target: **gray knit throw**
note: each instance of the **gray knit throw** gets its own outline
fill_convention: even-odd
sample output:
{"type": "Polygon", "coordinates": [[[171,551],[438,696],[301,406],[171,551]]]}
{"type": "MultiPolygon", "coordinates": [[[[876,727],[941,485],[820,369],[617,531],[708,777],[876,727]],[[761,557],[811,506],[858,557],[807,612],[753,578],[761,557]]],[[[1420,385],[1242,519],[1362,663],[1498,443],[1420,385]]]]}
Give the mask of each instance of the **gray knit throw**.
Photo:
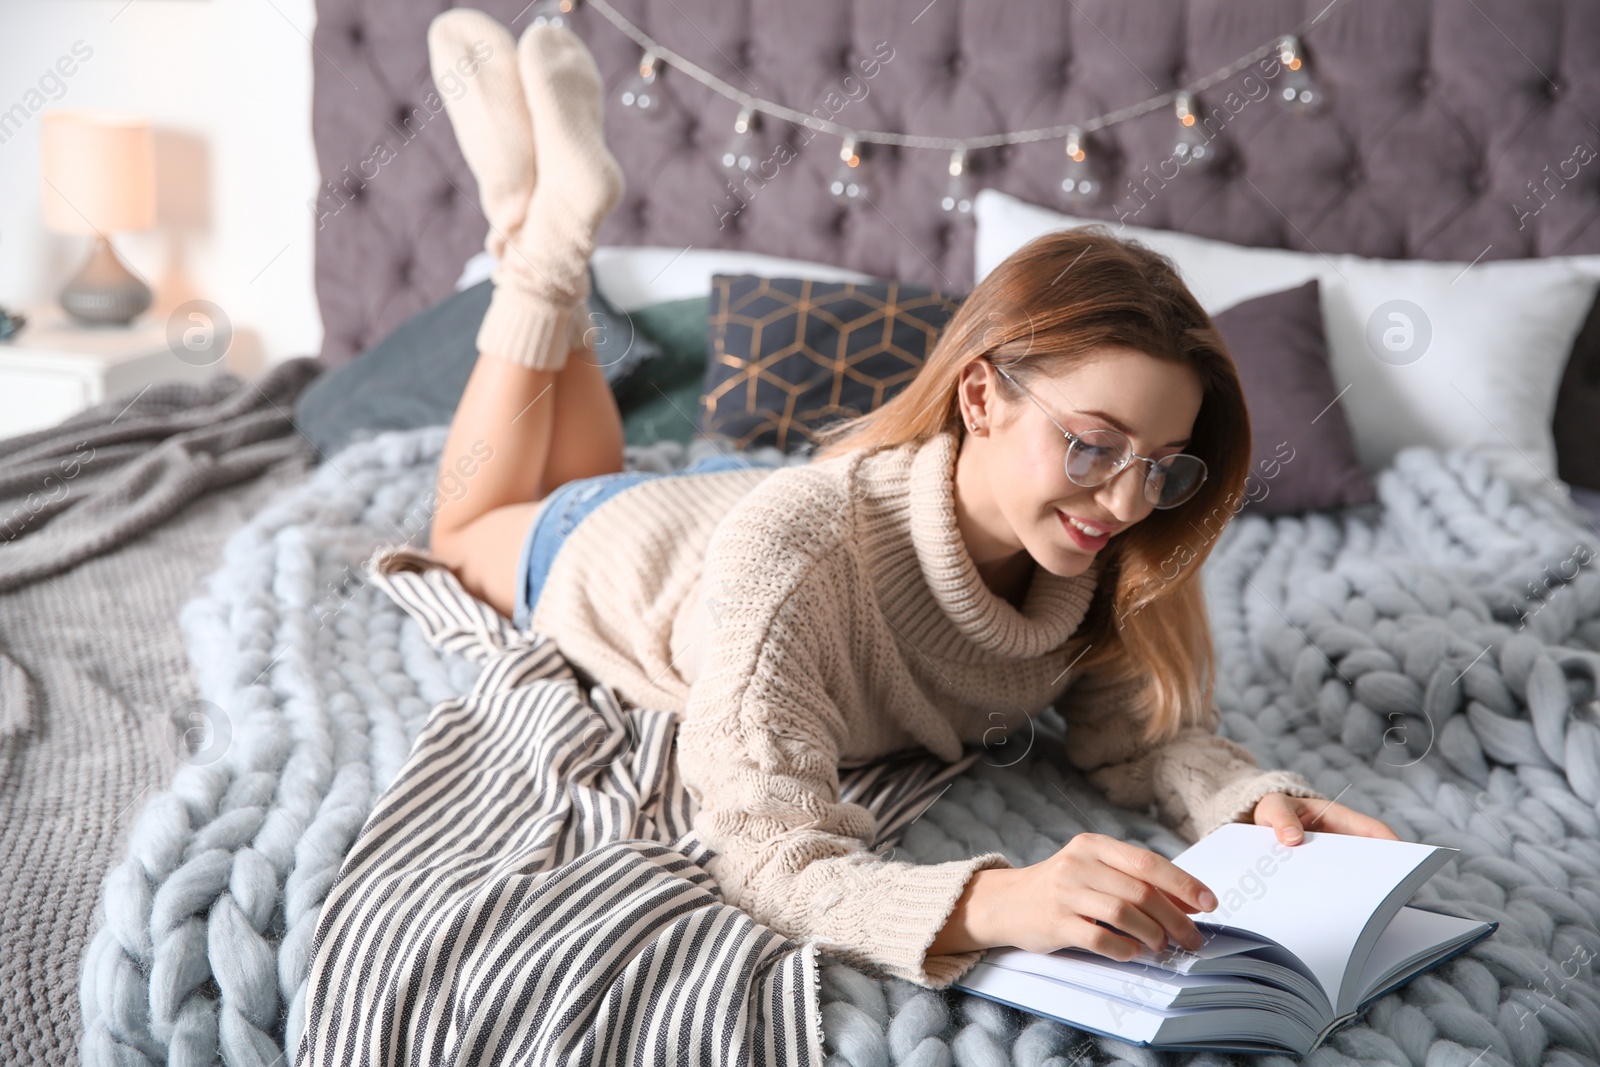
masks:
{"type": "MultiPolygon", "coordinates": [[[[1495,938],[1381,1001],[1310,1059],[1444,1067],[1600,1063],[1600,992],[1592,965],[1600,950],[1600,736],[1595,699],[1600,658],[1600,579],[1592,567],[1598,539],[1570,508],[1494,478],[1481,460],[1416,450],[1379,478],[1382,510],[1270,520],[1242,515],[1225,531],[1206,570],[1225,731],[1267,764],[1297,769],[1328,795],[1386,820],[1402,835],[1463,850],[1418,899],[1502,924],[1495,938]]],[[[272,1064],[304,1025],[307,954],[325,892],[378,793],[393,777],[430,706],[470,685],[472,669],[431,649],[395,603],[361,580],[360,564],[379,543],[423,538],[442,429],[355,444],[237,533],[207,595],[182,616],[213,727],[172,785],[140,813],[126,857],[105,884],[106,925],[86,953],[81,989],[87,1063],[272,1064]]],[[[834,1065],[947,1065],[1221,1062],[1224,1057],[1156,1055],[952,991],[935,992],[833,963],[823,970],[823,1024],[834,1065]]],[[[1174,855],[1184,844],[1144,814],[1111,807],[1065,766],[1056,715],[1049,713],[1000,742],[906,831],[898,856],[931,863],[997,849],[1019,866],[1042,860],[1074,833],[1095,829],[1174,855]]],[[[673,468],[702,455],[710,443],[630,451],[630,465],[673,468]]]]}
{"type": "Polygon", "coordinates": [[[309,442],[293,429],[289,414],[300,391],[322,368],[313,358],[299,357],[276,364],[254,382],[223,373],[201,383],[168,382],[151,385],[129,398],[120,397],[92,407],[52,427],[0,441],[0,591],[21,587],[123,544],[177,514],[186,505],[213,490],[247,480],[281,460],[306,452],[309,442]]]}
{"type": "Polygon", "coordinates": [[[316,452],[294,429],[287,414],[300,387],[318,371],[312,360],[290,360],[251,384],[223,374],[205,384],[165,383],[102,403],[56,426],[0,442],[0,1064],[76,1064],[78,1060],[78,966],[95,924],[102,878],[123,852],[134,803],[167,783],[175,766],[173,714],[197,696],[175,617],[221,559],[221,546],[274,490],[301,478],[316,452]]]}

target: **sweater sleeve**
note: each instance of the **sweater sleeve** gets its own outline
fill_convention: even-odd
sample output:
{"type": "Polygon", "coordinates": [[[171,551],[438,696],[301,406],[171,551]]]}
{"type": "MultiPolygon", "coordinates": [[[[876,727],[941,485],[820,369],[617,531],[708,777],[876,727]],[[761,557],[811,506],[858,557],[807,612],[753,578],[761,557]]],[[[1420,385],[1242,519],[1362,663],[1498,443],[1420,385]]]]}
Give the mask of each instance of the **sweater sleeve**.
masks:
{"type": "Polygon", "coordinates": [[[1255,804],[1274,791],[1301,797],[1322,797],[1301,775],[1283,770],[1262,770],[1247,749],[1216,734],[1221,716],[1213,706],[1198,726],[1187,726],[1165,742],[1153,743],[1143,738],[1138,701],[1139,682],[1098,679],[1089,674],[1074,684],[1057,704],[1067,726],[1066,741],[1069,758],[1114,803],[1142,810],[1156,805],[1162,821],[1190,840],[1197,840],[1227,822],[1251,820],[1255,804]]]}
{"type": "Polygon", "coordinates": [[[837,959],[882,970],[931,989],[947,986],[981,959],[982,951],[929,956],[925,952],[945,923],[975,870],[1012,866],[998,851],[955,862],[923,864],[886,860],[870,850],[875,818],[862,805],[841,802],[838,769],[844,722],[827,690],[837,645],[820,636],[823,620],[839,618],[836,563],[822,561],[782,596],[735,575],[715,578],[723,592],[717,627],[679,729],[678,765],[686,788],[698,805],[693,827],[715,854],[706,864],[728,901],[780,934],[814,942],[837,959]],[[818,610],[817,599],[835,600],[831,613],[818,610]]]}

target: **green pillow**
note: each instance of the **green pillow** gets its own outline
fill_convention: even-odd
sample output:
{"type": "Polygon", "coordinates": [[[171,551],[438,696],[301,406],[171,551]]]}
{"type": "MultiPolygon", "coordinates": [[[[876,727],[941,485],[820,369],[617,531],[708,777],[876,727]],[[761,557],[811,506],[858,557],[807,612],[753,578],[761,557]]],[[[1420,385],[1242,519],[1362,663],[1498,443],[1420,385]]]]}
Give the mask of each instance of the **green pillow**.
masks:
{"type": "Polygon", "coordinates": [[[698,415],[705,378],[707,353],[707,317],[710,299],[709,295],[653,304],[628,313],[639,333],[660,347],[661,355],[642,364],[636,371],[617,384],[615,394],[623,419],[626,444],[647,445],[662,440],[675,440],[687,445],[698,432],[698,415]]]}

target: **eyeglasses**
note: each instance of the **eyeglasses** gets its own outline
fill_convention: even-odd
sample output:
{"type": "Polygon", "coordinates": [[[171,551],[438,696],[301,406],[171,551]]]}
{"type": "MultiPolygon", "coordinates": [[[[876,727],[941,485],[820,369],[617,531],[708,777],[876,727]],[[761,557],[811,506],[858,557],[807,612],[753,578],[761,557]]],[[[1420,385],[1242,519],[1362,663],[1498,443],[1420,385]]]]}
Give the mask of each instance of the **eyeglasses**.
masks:
{"type": "Polygon", "coordinates": [[[1066,429],[1040,403],[1037,398],[1012,375],[996,365],[995,369],[1024,393],[1065,437],[1069,443],[1064,463],[1069,479],[1080,486],[1091,487],[1102,485],[1118,475],[1134,459],[1140,460],[1149,465],[1143,485],[1145,498],[1157,509],[1167,509],[1179,506],[1192,498],[1204,482],[1208,473],[1205,461],[1191,454],[1179,453],[1156,460],[1133,453],[1130,439],[1122,432],[1112,429],[1092,429],[1078,435],[1066,429]]]}

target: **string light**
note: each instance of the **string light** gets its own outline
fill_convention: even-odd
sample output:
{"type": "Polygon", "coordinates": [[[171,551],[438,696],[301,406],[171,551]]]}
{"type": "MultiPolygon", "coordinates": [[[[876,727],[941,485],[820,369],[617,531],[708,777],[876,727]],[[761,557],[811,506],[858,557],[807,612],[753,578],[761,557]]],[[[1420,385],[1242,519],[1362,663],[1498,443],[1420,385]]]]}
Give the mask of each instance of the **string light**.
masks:
{"type": "MultiPolygon", "coordinates": [[[[726,173],[742,176],[753,162],[750,138],[757,113],[841,137],[841,163],[827,186],[835,202],[847,205],[870,198],[859,147],[868,143],[914,148],[938,149],[949,153],[948,180],[940,202],[942,210],[957,217],[970,215],[973,190],[969,169],[970,151],[1056,139],[1065,140],[1066,162],[1060,187],[1063,200],[1080,203],[1096,199],[1102,190],[1085,149],[1087,135],[1171,105],[1178,123],[1173,152],[1183,162],[1206,164],[1215,155],[1198,117],[1196,96],[1272,54],[1278,59],[1276,97],[1296,115],[1318,109],[1324,96],[1312,81],[1299,45],[1301,35],[1327,18],[1344,0],[1332,0],[1302,25],[1183,88],[1074,123],[971,137],[944,137],[858,129],[746,93],[682,55],[656,42],[604,0],[582,0],[643,49],[638,73],[628,80],[618,95],[624,108],[650,118],[663,112],[657,69],[663,62],[740,106],[732,140],[720,159],[726,173]]],[[[535,18],[563,19],[579,0],[538,0],[535,18]]]]}
{"type": "Polygon", "coordinates": [[[967,150],[963,147],[952,152],[948,166],[949,181],[941,201],[941,208],[945,213],[960,216],[969,215],[972,209],[973,199],[970,177],[967,171],[967,150]]]}
{"type": "Polygon", "coordinates": [[[1283,69],[1276,96],[1278,100],[1294,114],[1308,114],[1320,110],[1323,96],[1313,83],[1301,57],[1298,39],[1293,34],[1280,37],[1276,44],[1278,59],[1283,69]]]}
{"type": "Polygon", "coordinates": [[[723,168],[732,177],[738,177],[749,171],[754,164],[754,155],[752,151],[753,133],[755,122],[755,113],[753,108],[746,107],[741,109],[735,122],[734,135],[723,152],[720,161],[723,168]]]}
{"type": "Polygon", "coordinates": [[[1197,119],[1193,97],[1186,91],[1179,91],[1174,100],[1174,112],[1179,126],[1173,151],[1175,159],[1181,164],[1206,162],[1210,159],[1209,139],[1197,119]]]}
{"type": "Polygon", "coordinates": [[[564,27],[570,24],[569,16],[575,6],[576,0],[539,0],[530,8],[530,26],[549,25],[564,27]]]}
{"type": "Polygon", "coordinates": [[[840,165],[829,185],[829,192],[835,202],[842,205],[850,205],[866,198],[869,193],[860,169],[861,157],[858,151],[858,140],[854,137],[847,137],[842,144],[840,151],[840,165]]]}
{"type": "Polygon", "coordinates": [[[655,49],[647,47],[640,59],[636,73],[625,84],[619,94],[620,103],[647,117],[655,117],[662,113],[661,101],[656,86],[658,75],[657,67],[658,57],[655,49]]]}
{"type": "Polygon", "coordinates": [[[1081,129],[1075,126],[1068,129],[1065,140],[1065,150],[1066,162],[1061,187],[1062,200],[1069,205],[1085,203],[1093,200],[1099,195],[1099,185],[1083,145],[1084,135],[1081,129]]]}

